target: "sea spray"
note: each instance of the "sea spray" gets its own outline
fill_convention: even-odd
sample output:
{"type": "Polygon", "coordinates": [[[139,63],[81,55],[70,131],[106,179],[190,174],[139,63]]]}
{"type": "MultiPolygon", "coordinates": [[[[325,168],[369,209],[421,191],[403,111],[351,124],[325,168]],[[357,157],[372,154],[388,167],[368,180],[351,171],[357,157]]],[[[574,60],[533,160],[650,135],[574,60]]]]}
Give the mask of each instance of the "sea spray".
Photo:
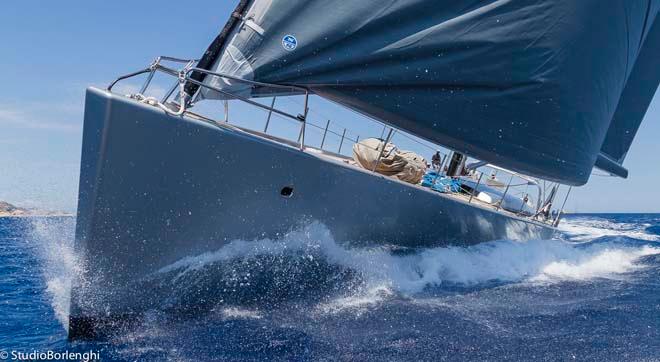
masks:
{"type": "Polygon", "coordinates": [[[238,258],[243,260],[265,255],[298,255],[312,260],[321,258],[328,263],[355,272],[365,284],[364,291],[386,287],[405,294],[414,294],[431,285],[440,285],[444,283],[463,284],[477,284],[496,280],[505,282],[536,281],[587,280],[593,278],[606,278],[625,273],[640,267],[636,262],[639,258],[660,253],[660,247],[632,245],[614,240],[606,243],[578,244],[564,240],[536,240],[521,242],[507,240],[487,242],[467,247],[453,246],[420,250],[416,252],[399,255],[382,248],[352,248],[336,242],[325,226],[318,223],[313,223],[303,229],[289,233],[280,240],[267,239],[252,241],[235,240],[217,251],[186,258],[161,269],[159,273],[177,271],[177,279],[188,273],[201,270],[215,263],[225,263],[238,258]]]}
{"type": "Polygon", "coordinates": [[[68,328],[68,322],[71,286],[71,282],[74,276],[80,273],[80,263],[74,252],[73,239],[74,241],[75,220],[68,217],[39,217],[28,219],[31,224],[30,242],[34,244],[40,264],[39,266],[47,287],[47,292],[56,315],[63,327],[68,328]]]}
{"type": "MultiPolygon", "coordinates": [[[[66,281],[77,274],[77,263],[63,263],[71,253],[74,219],[34,224],[35,231],[27,232],[30,219],[1,222],[0,245],[4,246],[6,304],[2,304],[3,313],[22,305],[22,313],[4,321],[9,327],[0,332],[0,341],[4,347],[70,350],[90,349],[101,350],[105,360],[292,360],[347,359],[398,360],[406,358],[418,360],[459,359],[463,360],[526,359],[650,360],[660,351],[660,325],[657,316],[658,275],[660,262],[653,226],[660,224],[660,215],[620,215],[568,216],[562,222],[580,229],[580,233],[564,233],[559,240],[519,243],[503,240],[470,247],[447,247],[396,253],[387,248],[351,248],[335,240],[322,225],[311,225],[280,240],[235,240],[233,252],[223,248],[207,254],[208,259],[191,257],[153,276],[153,283],[181,296],[207,281],[212,288],[218,276],[229,289],[214,302],[208,314],[191,314],[186,319],[162,310],[146,311],[143,323],[124,331],[109,341],[68,344],[64,330],[51,311],[69,305],[56,295],[69,296],[66,281]],[[245,306],[231,296],[243,294],[264,298],[245,306]],[[263,302],[281,297],[282,304],[263,302]],[[48,290],[48,283],[64,287],[48,290]]],[[[194,294],[188,301],[199,301],[194,294]]],[[[156,300],[166,307],[168,301],[156,300]]]]}
{"type": "MultiPolygon", "coordinates": [[[[660,248],[648,245],[632,245],[616,238],[603,243],[587,242],[608,233],[642,233],[645,241],[655,236],[626,226],[607,227],[606,223],[596,219],[581,224],[567,223],[567,238],[573,236],[582,243],[559,239],[522,242],[506,240],[487,242],[467,247],[454,246],[426,249],[400,254],[383,247],[371,248],[351,248],[349,243],[338,243],[323,224],[314,222],[279,239],[235,240],[218,250],[184,258],[155,272],[139,287],[160,288],[166,297],[161,302],[164,308],[179,308],[187,304],[208,303],[208,308],[245,304],[266,307],[291,300],[312,299],[317,301],[320,308],[329,311],[369,306],[396,295],[413,296],[429,287],[449,285],[477,285],[494,281],[510,283],[523,282],[538,282],[585,281],[595,278],[615,278],[643,267],[638,259],[660,253],[660,248]]],[[[37,218],[32,220],[32,240],[36,243],[44,277],[54,310],[63,326],[67,325],[71,280],[80,271],[81,265],[73,250],[74,221],[69,218],[37,218]]]]}

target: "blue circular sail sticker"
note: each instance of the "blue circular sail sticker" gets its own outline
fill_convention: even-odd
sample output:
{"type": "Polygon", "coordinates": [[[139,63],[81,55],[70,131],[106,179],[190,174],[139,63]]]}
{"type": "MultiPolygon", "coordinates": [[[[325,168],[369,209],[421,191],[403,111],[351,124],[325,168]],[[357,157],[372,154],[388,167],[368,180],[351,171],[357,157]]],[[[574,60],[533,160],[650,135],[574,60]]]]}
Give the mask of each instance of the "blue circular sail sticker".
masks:
{"type": "Polygon", "coordinates": [[[294,51],[297,46],[297,40],[293,35],[287,34],[289,35],[285,35],[282,39],[282,45],[285,50],[290,51],[294,51]]]}

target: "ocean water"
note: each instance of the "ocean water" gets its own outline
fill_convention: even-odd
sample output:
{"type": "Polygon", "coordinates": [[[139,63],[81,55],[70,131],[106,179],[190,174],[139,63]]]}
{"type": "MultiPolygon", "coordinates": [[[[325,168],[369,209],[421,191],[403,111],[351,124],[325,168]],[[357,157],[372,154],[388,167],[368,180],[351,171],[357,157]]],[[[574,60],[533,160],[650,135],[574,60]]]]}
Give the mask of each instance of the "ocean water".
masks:
{"type": "Polygon", "coordinates": [[[523,243],[503,240],[465,248],[455,247],[427,249],[407,254],[379,248],[350,250],[338,245],[323,225],[315,223],[280,240],[234,241],[220,250],[179,261],[160,270],[155,276],[172,291],[161,309],[150,311],[142,322],[121,331],[106,341],[68,343],[65,336],[71,277],[80,271],[72,245],[75,222],[74,218],[0,218],[0,352],[23,351],[98,352],[104,361],[300,360],[503,360],[660,361],[660,214],[570,215],[561,226],[562,233],[554,240],[537,240],[523,243]],[[172,315],[167,306],[192,299],[202,301],[209,307],[191,315],[172,315]]]}

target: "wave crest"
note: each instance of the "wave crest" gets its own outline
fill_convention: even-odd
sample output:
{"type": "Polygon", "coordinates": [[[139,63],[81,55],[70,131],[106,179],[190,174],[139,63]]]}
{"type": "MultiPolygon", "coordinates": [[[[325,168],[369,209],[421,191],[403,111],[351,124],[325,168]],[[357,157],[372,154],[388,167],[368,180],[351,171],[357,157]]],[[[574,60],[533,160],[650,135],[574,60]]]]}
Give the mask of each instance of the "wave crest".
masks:
{"type": "Polygon", "coordinates": [[[437,286],[446,283],[471,285],[494,281],[514,282],[521,281],[535,281],[588,280],[594,278],[609,278],[644,267],[637,262],[644,256],[660,254],[660,248],[647,245],[631,245],[616,241],[601,243],[578,244],[562,240],[535,240],[524,242],[507,240],[488,242],[466,247],[455,246],[425,249],[403,255],[394,253],[384,248],[351,248],[336,242],[326,227],[319,223],[312,223],[303,229],[289,233],[280,240],[265,239],[253,241],[235,240],[219,250],[192,257],[188,257],[161,269],[160,273],[178,272],[177,279],[191,272],[198,272],[211,265],[238,258],[247,259],[267,255],[287,256],[292,255],[311,260],[319,259],[357,274],[369,289],[383,285],[403,293],[418,293],[428,286],[437,286]]]}

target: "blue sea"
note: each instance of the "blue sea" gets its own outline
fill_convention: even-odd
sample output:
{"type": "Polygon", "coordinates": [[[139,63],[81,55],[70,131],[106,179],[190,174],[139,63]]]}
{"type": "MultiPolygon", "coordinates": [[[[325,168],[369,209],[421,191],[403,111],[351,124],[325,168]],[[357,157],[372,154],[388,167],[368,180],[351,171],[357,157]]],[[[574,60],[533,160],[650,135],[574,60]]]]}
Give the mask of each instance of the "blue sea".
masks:
{"type": "Polygon", "coordinates": [[[348,249],[335,242],[323,225],[314,224],[281,240],[235,241],[216,252],[185,259],[167,268],[175,277],[163,280],[175,290],[173,298],[202,297],[189,291],[202,285],[221,286],[204,301],[212,306],[202,313],[183,316],[172,316],[163,300],[163,309],[150,311],[142,323],[127,328],[105,341],[68,343],[66,336],[70,280],[80,269],[73,249],[74,217],[24,218],[0,218],[0,352],[95,351],[106,361],[306,360],[411,361],[466,360],[591,361],[660,361],[660,214],[581,214],[567,216],[556,239],[519,242],[503,240],[474,246],[425,249],[412,253],[398,253],[382,249],[348,249]]]}

